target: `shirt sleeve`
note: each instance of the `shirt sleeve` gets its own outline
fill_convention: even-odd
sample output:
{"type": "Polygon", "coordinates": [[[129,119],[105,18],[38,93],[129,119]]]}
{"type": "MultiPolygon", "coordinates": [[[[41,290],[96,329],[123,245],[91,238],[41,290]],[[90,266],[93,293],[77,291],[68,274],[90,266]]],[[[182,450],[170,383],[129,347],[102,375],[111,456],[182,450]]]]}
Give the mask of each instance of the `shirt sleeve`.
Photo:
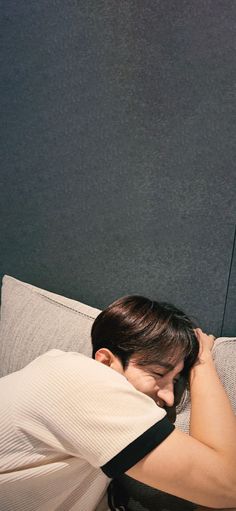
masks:
{"type": "Polygon", "coordinates": [[[118,477],[127,471],[156,447],[165,439],[166,439],[175,428],[173,424],[165,417],[157,422],[127,446],[113,458],[104,465],[101,468],[106,475],[111,478],[118,477]]]}

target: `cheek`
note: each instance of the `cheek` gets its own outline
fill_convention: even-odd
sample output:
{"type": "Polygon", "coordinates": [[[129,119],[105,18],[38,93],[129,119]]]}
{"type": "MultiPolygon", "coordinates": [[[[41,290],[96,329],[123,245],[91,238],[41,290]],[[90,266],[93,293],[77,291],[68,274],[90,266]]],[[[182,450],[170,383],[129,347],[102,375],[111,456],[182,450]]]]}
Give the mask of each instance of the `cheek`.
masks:
{"type": "Polygon", "coordinates": [[[158,385],[157,387],[156,379],[137,368],[128,368],[128,370],[126,370],[125,375],[128,381],[138,390],[143,393],[152,397],[155,395],[158,390],[158,385]]]}
{"type": "Polygon", "coordinates": [[[151,396],[158,391],[158,387],[156,382],[155,379],[151,378],[140,378],[136,385],[136,388],[142,392],[148,395],[151,395],[151,396]]]}

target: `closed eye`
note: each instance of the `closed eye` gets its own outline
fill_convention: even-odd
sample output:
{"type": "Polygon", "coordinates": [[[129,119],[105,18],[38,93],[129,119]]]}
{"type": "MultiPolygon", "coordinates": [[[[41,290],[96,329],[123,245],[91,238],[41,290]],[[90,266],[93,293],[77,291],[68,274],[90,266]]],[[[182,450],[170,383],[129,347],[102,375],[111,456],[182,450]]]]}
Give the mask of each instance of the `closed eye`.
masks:
{"type": "Polygon", "coordinates": [[[156,376],[162,378],[166,375],[165,374],[159,373],[154,372],[153,374],[156,378],[156,376]]]}
{"type": "MultiPolygon", "coordinates": [[[[165,374],[156,372],[153,371],[152,373],[154,376],[155,377],[161,378],[165,377],[167,373],[163,373],[165,374]]],[[[180,378],[180,376],[178,376],[173,380],[173,384],[177,384],[175,383],[179,382],[180,378]]]]}

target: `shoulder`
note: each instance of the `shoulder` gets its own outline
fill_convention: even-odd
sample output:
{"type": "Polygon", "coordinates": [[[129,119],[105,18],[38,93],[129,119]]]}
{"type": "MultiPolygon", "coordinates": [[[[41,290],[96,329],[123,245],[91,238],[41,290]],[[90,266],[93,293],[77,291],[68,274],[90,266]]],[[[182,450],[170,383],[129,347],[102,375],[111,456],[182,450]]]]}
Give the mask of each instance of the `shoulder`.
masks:
{"type": "Polygon", "coordinates": [[[65,375],[71,379],[76,377],[77,379],[85,375],[88,377],[96,372],[101,370],[98,363],[89,357],[78,352],[67,352],[57,349],[53,349],[43,354],[38,357],[18,372],[23,377],[31,374],[34,379],[37,374],[42,374],[50,379],[57,376],[59,374],[65,375]]]}
{"type": "Polygon", "coordinates": [[[90,384],[99,385],[106,384],[110,386],[114,382],[126,384],[130,385],[124,377],[124,376],[107,366],[85,355],[78,352],[65,352],[57,349],[53,349],[45,353],[37,358],[25,367],[22,371],[22,375],[31,374],[34,379],[41,374],[45,377],[47,381],[54,379],[59,383],[62,381],[73,384],[73,382],[77,385],[90,384]],[[62,380],[58,379],[59,374],[62,380]]]}
{"type": "Polygon", "coordinates": [[[94,466],[106,466],[105,470],[112,474],[122,467],[123,471],[127,466],[127,459],[132,464],[139,459],[145,445],[145,453],[153,447],[152,434],[154,428],[156,433],[155,446],[159,441],[156,423],[160,423],[161,434],[165,436],[170,433],[164,429],[166,412],[157,406],[151,398],[136,390],[126,379],[123,375],[97,361],[78,353],[64,352],[57,350],[52,350],[39,357],[18,373],[18,380],[12,393],[12,407],[14,411],[18,426],[26,428],[30,434],[37,429],[37,433],[43,438],[47,437],[49,443],[54,442],[53,438],[63,438],[64,444],[68,446],[68,451],[74,455],[78,455],[89,461],[94,466]],[[120,453],[119,460],[115,457],[120,453]],[[133,444],[137,438],[138,443],[133,444]]]}
{"type": "Polygon", "coordinates": [[[22,370],[22,377],[18,386],[18,394],[25,397],[29,396],[31,403],[39,399],[43,410],[51,402],[54,410],[67,406],[75,413],[81,414],[81,410],[95,421],[95,416],[100,417],[111,415],[122,418],[129,417],[133,421],[134,417],[144,419],[149,414],[153,423],[161,419],[166,415],[166,411],[156,406],[155,402],[149,397],[135,389],[131,383],[121,374],[101,363],[79,353],[73,352],[63,352],[59,350],[51,350],[34,361],[22,370]]]}
{"type": "Polygon", "coordinates": [[[152,399],[142,393],[137,391],[127,380],[123,375],[111,368],[87,356],[77,352],[65,352],[57,349],[53,349],[38,357],[18,372],[13,374],[17,379],[17,387],[19,395],[34,395],[38,394],[43,395],[46,400],[53,398],[54,402],[59,401],[62,396],[67,400],[79,402],[89,396],[89,403],[95,403],[97,399],[105,401],[117,400],[122,396],[126,402],[131,399],[131,407],[132,405],[132,399],[142,407],[142,402],[146,407],[151,401],[152,407],[157,408],[152,399]]]}

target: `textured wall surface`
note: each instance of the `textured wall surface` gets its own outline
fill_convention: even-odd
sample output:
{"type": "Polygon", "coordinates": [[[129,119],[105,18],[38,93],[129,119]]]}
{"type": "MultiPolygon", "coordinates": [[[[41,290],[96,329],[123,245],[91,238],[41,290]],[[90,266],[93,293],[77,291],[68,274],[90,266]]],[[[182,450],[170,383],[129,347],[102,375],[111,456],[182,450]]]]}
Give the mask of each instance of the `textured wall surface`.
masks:
{"type": "Polygon", "coordinates": [[[236,4],[234,0],[197,0],[106,1],[84,0],[22,1],[1,1],[1,140],[2,157],[1,172],[0,271],[37,285],[102,308],[118,296],[130,293],[138,293],[174,302],[196,317],[203,327],[219,335],[223,326],[225,335],[233,335],[236,329],[234,309],[235,270],[230,271],[235,225],[236,150],[235,103],[235,42],[236,4]]]}

